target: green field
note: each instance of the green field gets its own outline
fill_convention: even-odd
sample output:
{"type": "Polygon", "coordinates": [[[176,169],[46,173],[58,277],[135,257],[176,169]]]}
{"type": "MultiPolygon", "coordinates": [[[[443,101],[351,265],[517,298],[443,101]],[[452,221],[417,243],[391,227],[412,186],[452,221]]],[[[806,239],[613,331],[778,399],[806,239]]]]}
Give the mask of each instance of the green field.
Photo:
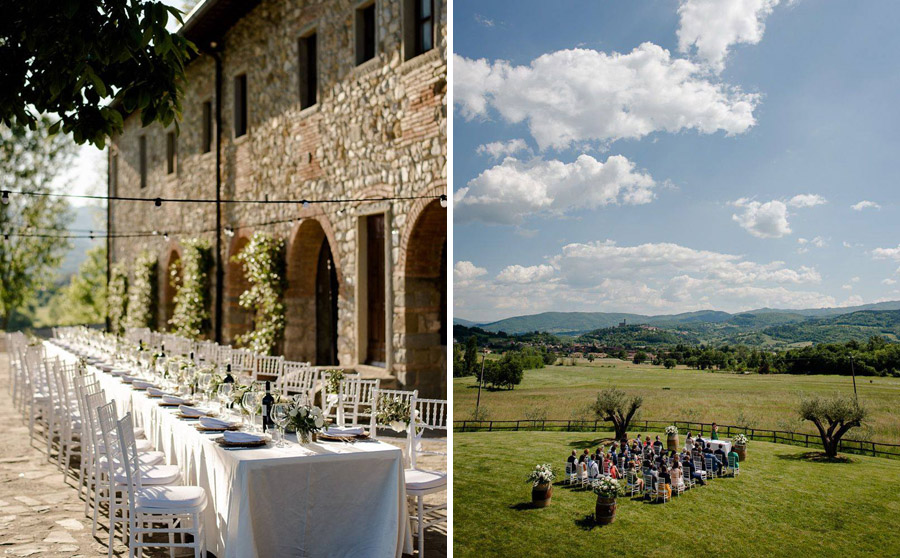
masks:
{"type": "Polygon", "coordinates": [[[564,557],[581,556],[642,557],[703,556],[755,557],[772,556],[875,557],[900,555],[900,537],[896,536],[900,509],[900,460],[852,456],[848,462],[821,462],[803,448],[752,441],[739,477],[715,479],[662,505],[620,497],[616,521],[607,527],[593,526],[592,519],[596,497],[591,491],[555,484],[551,506],[543,509],[530,508],[530,485],[523,481],[534,464],[546,462],[560,468],[571,449],[594,448],[609,434],[529,432],[454,433],[454,555],[458,557],[564,557]]]}
{"type": "MultiPolygon", "coordinates": [[[[852,379],[846,376],[826,375],[806,376],[715,373],[682,368],[671,370],[649,365],[635,365],[614,359],[604,359],[589,363],[581,360],[577,366],[550,366],[542,369],[526,371],[522,384],[512,391],[482,391],[481,406],[492,420],[517,420],[543,415],[548,419],[594,419],[587,408],[602,388],[613,387],[643,395],[645,401],[638,417],[650,420],[673,420],[740,425],[756,428],[815,433],[812,424],[797,420],[796,407],[801,394],[827,395],[836,392],[852,394],[852,379]]],[[[870,410],[868,428],[851,430],[847,437],[889,443],[900,443],[900,378],[860,377],[857,381],[860,402],[870,410]]],[[[454,420],[469,419],[475,406],[477,391],[475,377],[454,378],[454,420]]]]}

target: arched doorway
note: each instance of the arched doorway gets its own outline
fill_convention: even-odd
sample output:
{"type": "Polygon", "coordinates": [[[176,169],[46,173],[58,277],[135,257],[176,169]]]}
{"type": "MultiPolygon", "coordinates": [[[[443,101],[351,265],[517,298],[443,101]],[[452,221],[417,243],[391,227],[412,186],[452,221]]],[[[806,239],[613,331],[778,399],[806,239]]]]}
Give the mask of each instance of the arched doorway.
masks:
{"type": "Polygon", "coordinates": [[[242,264],[233,260],[233,256],[239,253],[249,242],[249,236],[242,235],[233,239],[228,254],[224,293],[224,327],[223,335],[227,343],[233,344],[236,337],[252,330],[253,326],[253,313],[241,307],[239,301],[241,294],[248,289],[250,285],[244,273],[242,264]]]}
{"type": "Polygon", "coordinates": [[[181,266],[180,255],[177,249],[173,248],[168,255],[166,268],[163,271],[164,275],[163,279],[162,300],[161,308],[162,312],[162,319],[160,325],[160,329],[166,331],[172,331],[168,321],[174,316],[175,302],[175,296],[177,292],[177,284],[181,277],[181,266]],[[173,279],[173,272],[178,279],[173,279]]]}
{"type": "Polygon", "coordinates": [[[423,396],[445,398],[446,392],[447,316],[447,211],[435,200],[423,208],[413,226],[407,244],[404,283],[405,287],[406,387],[418,389],[423,396]]]}
{"type": "Polygon", "coordinates": [[[284,298],[286,318],[283,354],[288,360],[309,361],[316,365],[337,365],[339,274],[328,237],[320,221],[311,218],[304,220],[296,230],[288,252],[287,269],[288,284],[284,298]]]}

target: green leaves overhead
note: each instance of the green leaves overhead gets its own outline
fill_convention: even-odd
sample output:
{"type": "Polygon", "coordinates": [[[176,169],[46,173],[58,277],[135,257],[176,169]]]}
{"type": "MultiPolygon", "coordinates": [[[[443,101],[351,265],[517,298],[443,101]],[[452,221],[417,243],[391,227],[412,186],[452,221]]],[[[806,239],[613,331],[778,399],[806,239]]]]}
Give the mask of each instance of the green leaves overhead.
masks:
{"type": "Polygon", "coordinates": [[[51,113],[60,116],[52,133],[71,133],[77,143],[90,142],[102,149],[108,137],[123,130],[123,120],[119,111],[108,107],[112,101],[118,101],[126,111],[140,110],[143,125],[158,121],[166,125],[180,119],[185,64],[197,50],[190,41],[165,29],[170,18],[182,22],[180,11],[157,1],[111,0],[63,0],[50,9],[42,2],[6,2],[0,20],[0,102],[0,123],[11,125],[15,123],[35,129],[40,114],[51,113]]]}

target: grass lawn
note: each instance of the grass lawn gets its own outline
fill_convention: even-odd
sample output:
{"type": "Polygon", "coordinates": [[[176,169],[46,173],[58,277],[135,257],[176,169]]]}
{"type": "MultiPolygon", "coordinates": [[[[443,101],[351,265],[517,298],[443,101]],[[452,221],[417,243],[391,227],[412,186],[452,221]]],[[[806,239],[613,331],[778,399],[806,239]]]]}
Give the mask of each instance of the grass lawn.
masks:
{"type": "MultiPolygon", "coordinates": [[[[813,424],[797,420],[796,405],[801,394],[830,394],[836,392],[852,394],[852,378],[845,376],[827,375],[805,376],[714,373],[683,368],[672,370],[650,365],[635,365],[615,359],[602,359],[590,364],[584,361],[579,366],[555,366],[526,371],[522,384],[511,391],[482,391],[481,405],[493,420],[524,419],[536,411],[546,413],[546,418],[560,420],[594,418],[586,409],[600,389],[612,386],[645,396],[640,417],[650,420],[676,420],[741,425],[741,417],[749,427],[815,433],[813,424]]],[[[900,378],[860,377],[857,382],[860,401],[871,411],[868,435],[872,441],[900,444],[900,378]]],[[[454,420],[469,419],[474,408],[477,391],[475,377],[454,378],[454,420]]],[[[847,437],[857,439],[866,435],[865,430],[855,429],[847,437]]]]}
{"type": "Polygon", "coordinates": [[[591,523],[596,497],[591,491],[555,484],[551,506],[543,509],[530,508],[530,485],[523,480],[535,464],[546,462],[560,468],[571,449],[593,448],[609,434],[538,432],[454,433],[454,555],[458,557],[548,557],[599,556],[623,557],[724,555],[732,557],[795,556],[831,556],[843,558],[854,556],[900,556],[900,460],[850,456],[850,462],[823,462],[814,460],[808,449],[753,441],[748,447],[748,457],[737,478],[715,479],[664,504],[650,504],[620,496],[615,523],[601,528],[591,523]]]}

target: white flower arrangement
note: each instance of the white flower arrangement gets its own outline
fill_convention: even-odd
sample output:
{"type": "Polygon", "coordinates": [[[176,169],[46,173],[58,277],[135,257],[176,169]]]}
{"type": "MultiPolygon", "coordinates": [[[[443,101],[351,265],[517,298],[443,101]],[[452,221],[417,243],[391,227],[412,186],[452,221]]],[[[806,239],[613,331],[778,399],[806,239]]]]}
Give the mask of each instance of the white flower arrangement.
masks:
{"type": "Polygon", "coordinates": [[[537,486],[540,484],[552,483],[555,478],[555,475],[552,469],[552,466],[548,464],[537,464],[528,476],[525,482],[531,482],[533,486],[537,486]]]}
{"type": "Polygon", "coordinates": [[[603,498],[616,498],[622,491],[622,486],[617,480],[610,477],[602,477],[593,483],[593,489],[594,493],[603,498]]]}
{"type": "Polygon", "coordinates": [[[677,426],[672,425],[665,427],[665,431],[667,435],[672,436],[679,434],[677,426]]]}
{"type": "Polygon", "coordinates": [[[300,401],[294,401],[290,409],[287,427],[299,433],[310,433],[320,431],[325,425],[325,419],[323,411],[319,407],[311,406],[300,401]]]}
{"type": "Polygon", "coordinates": [[[732,444],[738,446],[738,445],[742,446],[747,444],[748,440],[747,436],[743,434],[736,434],[732,439],[732,444]]]}

